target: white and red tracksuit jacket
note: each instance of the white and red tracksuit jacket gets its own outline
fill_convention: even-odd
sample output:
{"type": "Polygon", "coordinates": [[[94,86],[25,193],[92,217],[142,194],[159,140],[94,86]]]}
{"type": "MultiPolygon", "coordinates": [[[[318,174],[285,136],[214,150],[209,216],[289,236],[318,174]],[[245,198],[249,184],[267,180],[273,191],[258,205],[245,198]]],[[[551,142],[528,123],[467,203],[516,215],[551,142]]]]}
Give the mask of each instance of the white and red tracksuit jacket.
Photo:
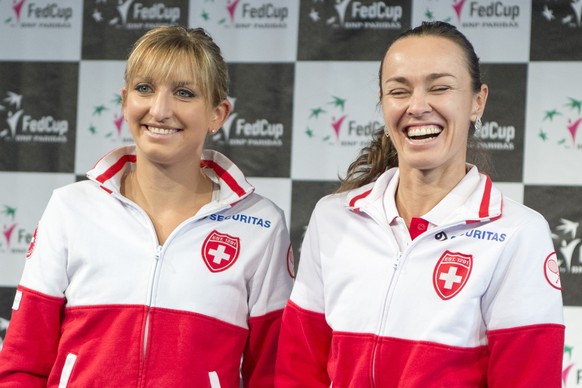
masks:
{"type": "Polygon", "coordinates": [[[202,170],[220,187],[212,201],[174,230],[163,245],[159,245],[152,222],[142,209],[119,193],[121,178],[135,163],[134,147],[122,147],[105,156],[87,175],[89,179],[55,190],[40,221],[27,256],[24,272],[18,288],[10,324],[0,356],[0,387],[223,387],[239,387],[241,370],[245,387],[268,387],[273,385],[275,359],[282,312],[290,294],[292,279],[288,271],[291,254],[289,237],[283,213],[271,202],[255,193],[238,168],[223,155],[212,151],[203,151],[202,170]]]}
{"type": "Polygon", "coordinates": [[[434,208],[422,217],[427,230],[412,240],[403,219],[399,217],[394,201],[399,174],[398,169],[389,170],[373,183],[347,193],[331,195],[319,201],[313,213],[302,248],[297,277],[289,303],[284,312],[277,362],[276,386],[317,388],[416,387],[560,387],[564,339],[563,313],[558,266],[548,224],[541,215],[503,196],[492,184],[488,176],[481,175],[474,166],[461,182],[434,208]]]}

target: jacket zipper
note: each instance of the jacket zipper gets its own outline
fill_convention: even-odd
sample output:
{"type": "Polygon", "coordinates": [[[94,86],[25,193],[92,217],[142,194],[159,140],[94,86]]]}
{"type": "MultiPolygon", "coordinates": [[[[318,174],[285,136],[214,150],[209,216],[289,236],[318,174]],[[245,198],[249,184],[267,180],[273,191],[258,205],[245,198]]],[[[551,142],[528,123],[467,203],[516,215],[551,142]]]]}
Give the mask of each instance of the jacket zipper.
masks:
{"type": "Polygon", "coordinates": [[[154,269],[152,277],[152,286],[149,291],[147,308],[145,324],[144,337],[143,355],[145,359],[145,354],[147,346],[147,335],[149,331],[149,323],[150,313],[152,305],[154,286],[161,254],[162,246],[158,245],[155,254],[155,260],[154,269]]]}
{"type": "MultiPolygon", "coordinates": [[[[154,257],[155,261],[154,263],[154,267],[151,278],[151,285],[148,291],[148,295],[146,303],[147,308],[144,326],[143,335],[142,358],[141,364],[142,364],[141,370],[144,371],[146,362],[146,355],[148,344],[149,327],[151,310],[152,308],[154,291],[156,287],[156,284],[160,260],[161,260],[162,246],[158,244],[155,253],[154,257]]],[[[143,373],[140,379],[144,377],[143,373]]]]}
{"type": "Polygon", "coordinates": [[[372,385],[374,388],[376,385],[375,378],[376,362],[379,343],[380,335],[384,326],[385,318],[387,314],[389,302],[393,282],[401,260],[402,254],[400,251],[394,260],[392,267],[392,271],[388,285],[385,292],[384,302],[382,308],[380,316],[380,320],[376,337],[374,343],[372,351],[371,375],[372,385]]]}
{"type": "MultiPolygon", "coordinates": [[[[393,290],[393,284],[394,280],[403,260],[403,251],[409,248],[407,247],[403,247],[399,238],[395,236],[392,227],[388,226],[390,235],[391,235],[398,249],[398,253],[393,260],[392,266],[392,272],[385,292],[384,299],[380,316],[380,320],[376,337],[372,351],[371,374],[372,386],[376,387],[375,375],[376,367],[376,362],[380,338],[382,332],[386,321],[386,317],[388,313],[391,297],[393,290]]],[[[400,233],[408,233],[402,220],[398,220],[398,228],[401,229],[400,233]]]]}
{"type": "MultiPolygon", "coordinates": [[[[138,386],[143,386],[145,383],[143,371],[145,370],[150,318],[151,311],[153,303],[154,292],[156,286],[160,262],[162,258],[163,246],[159,244],[153,224],[149,217],[142,208],[132,201],[123,196],[120,193],[115,192],[111,193],[119,200],[135,208],[149,223],[150,227],[153,232],[156,248],[154,256],[155,261],[153,271],[151,277],[151,284],[148,293],[146,303],[147,310],[143,330],[143,345],[141,351],[142,358],[141,361],[141,372],[138,378],[138,386]]],[[[223,204],[213,209],[208,209],[203,213],[197,214],[176,227],[168,237],[164,245],[168,244],[176,232],[180,229],[187,223],[193,220],[202,219],[208,215],[217,213],[231,206],[223,204]]]]}
{"type": "MultiPolygon", "coordinates": [[[[402,263],[405,255],[402,251],[408,251],[420,240],[426,237],[426,232],[415,239],[406,247],[402,247],[398,239],[394,238],[399,250],[398,254],[394,261],[392,266],[393,270],[386,292],[379,323],[379,328],[372,352],[371,374],[372,386],[376,387],[375,377],[376,365],[376,360],[378,348],[379,338],[383,328],[389,305],[390,296],[394,278],[402,263]]],[[[448,225],[444,227],[438,227],[430,231],[430,235],[433,235],[456,226],[463,223],[459,222],[454,224],[448,225]]],[[[399,227],[401,228],[404,226],[399,222],[399,227]]],[[[402,233],[407,233],[407,230],[403,230],[402,233]]],[[[394,233],[391,230],[390,233],[394,233]]]]}

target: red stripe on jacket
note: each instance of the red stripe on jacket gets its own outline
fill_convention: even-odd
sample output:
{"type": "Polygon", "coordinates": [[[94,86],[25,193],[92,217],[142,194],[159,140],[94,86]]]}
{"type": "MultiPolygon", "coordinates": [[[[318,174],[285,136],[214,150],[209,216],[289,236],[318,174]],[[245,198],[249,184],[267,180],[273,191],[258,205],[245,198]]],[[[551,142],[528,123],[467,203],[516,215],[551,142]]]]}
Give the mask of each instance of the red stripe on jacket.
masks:
{"type": "Polygon", "coordinates": [[[561,388],[561,370],[554,361],[562,357],[564,329],[563,325],[553,324],[540,324],[488,332],[489,345],[476,347],[460,347],[439,343],[379,336],[371,333],[333,332],[326,322],[324,314],[308,311],[290,301],[285,310],[282,324],[276,372],[276,386],[283,388],[297,387],[328,388],[332,382],[334,387],[351,388],[375,386],[380,387],[421,388],[429,386],[482,387],[528,387],[561,388]],[[524,352],[523,349],[532,349],[532,345],[536,352],[524,352]],[[547,365],[555,365],[549,370],[547,365]]]}
{"type": "Polygon", "coordinates": [[[234,192],[240,197],[244,196],[246,192],[228,172],[216,162],[209,160],[202,160],[200,164],[202,168],[210,168],[215,171],[215,172],[230,188],[234,192]]]}
{"type": "Polygon", "coordinates": [[[108,180],[115,175],[124,168],[125,164],[129,162],[130,163],[136,163],[136,155],[130,154],[126,154],[120,158],[110,167],[103,173],[96,178],[97,182],[103,183],[108,180]]]}
{"type": "Polygon", "coordinates": [[[68,383],[72,386],[207,386],[210,372],[216,373],[221,385],[227,387],[240,386],[240,356],[244,351],[243,379],[250,387],[273,386],[273,372],[282,310],[249,319],[250,335],[247,329],[197,313],[161,308],[149,308],[143,305],[102,305],[63,308],[65,300],[45,295],[19,286],[23,293],[19,309],[14,311],[7,338],[0,354],[0,386],[7,384],[29,387],[57,387],[68,354],[77,356],[68,383]]]}

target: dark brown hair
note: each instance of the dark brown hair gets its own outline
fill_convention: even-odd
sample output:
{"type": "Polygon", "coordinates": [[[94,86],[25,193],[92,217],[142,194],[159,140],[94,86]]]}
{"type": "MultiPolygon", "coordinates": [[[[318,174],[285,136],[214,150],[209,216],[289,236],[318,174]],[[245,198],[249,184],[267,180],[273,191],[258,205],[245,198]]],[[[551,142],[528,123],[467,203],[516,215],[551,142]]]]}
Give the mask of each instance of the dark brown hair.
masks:
{"type": "MultiPolygon", "coordinates": [[[[350,164],[345,178],[340,178],[341,185],[336,192],[341,192],[360,187],[376,180],[387,169],[398,166],[398,157],[397,152],[389,137],[385,136],[384,128],[380,128],[373,133],[371,143],[362,149],[355,161],[350,164]]],[[[461,48],[465,56],[473,90],[476,93],[480,91],[482,85],[479,59],[470,41],[454,26],[445,22],[437,21],[435,22],[424,22],[419,26],[404,32],[390,44],[386,51],[397,41],[409,37],[433,36],[446,38],[455,43],[461,48]]],[[[470,159],[481,166],[490,167],[489,157],[479,145],[479,140],[474,136],[469,136],[469,148],[471,152],[470,159]]],[[[385,55],[381,61],[378,75],[380,91],[382,97],[382,71],[385,55]]],[[[470,133],[475,134],[474,123],[471,123],[470,133]]]]}

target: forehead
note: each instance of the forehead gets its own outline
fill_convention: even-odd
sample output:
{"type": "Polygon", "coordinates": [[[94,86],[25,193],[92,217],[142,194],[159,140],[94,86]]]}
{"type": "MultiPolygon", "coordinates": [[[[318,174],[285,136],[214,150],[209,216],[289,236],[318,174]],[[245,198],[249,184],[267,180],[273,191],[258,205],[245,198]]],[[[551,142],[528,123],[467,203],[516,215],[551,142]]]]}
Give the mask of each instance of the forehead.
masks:
{"type": "Polygon", "coordinates": [[[383,78],[393,76],[395,73],[400,75],[409,74],[414,74],[418,76],[423,74],[442,73],[448,73],[458,77],[469,76],[469,72],[465,55],[461,47],[456,43],[447,38],[431,36],[412,36],[398,40],[390,47],[385,56],[382,71],[383,78]]]}
{"type": "Polygon", "coordinates": [[[140,78],[145,78],[157,81],[170,82],[174,83],[179,82],[197,83],[199,77],[196,65],[192,59],[182,55],[163,56],[153,57],[149,55],[143,57],[135,63],[128,74],[131,79],[140,78]]]}

